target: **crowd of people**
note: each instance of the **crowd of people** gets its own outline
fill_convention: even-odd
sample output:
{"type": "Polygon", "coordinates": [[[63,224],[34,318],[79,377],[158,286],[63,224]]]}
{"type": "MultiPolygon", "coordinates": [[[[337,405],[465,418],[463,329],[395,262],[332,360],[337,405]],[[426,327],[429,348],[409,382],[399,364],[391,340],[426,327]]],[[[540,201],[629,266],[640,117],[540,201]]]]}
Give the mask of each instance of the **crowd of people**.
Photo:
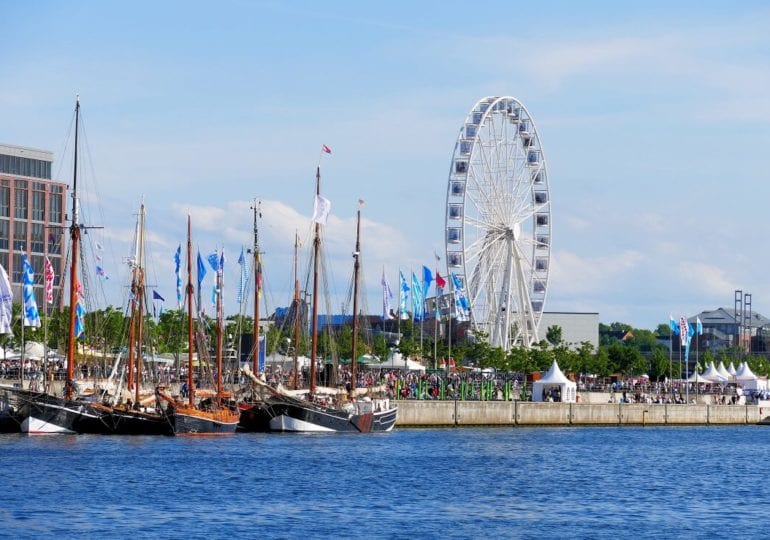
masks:
{"type": "MultiPolygon", "coordinates": [[[[406,371],[398,369],[378,369],[362,368],[357,371],[356,388],[383,386],[391,399],[416,400],[445,400],[449,399],[503,401],[531,399],[531,385],[523,373],[467,371],[406,371]]],[[[654,381],[629,379],[610,382],[591,380],[578,380],[577,387],[578,393],[593,392],[609,393],[609,403],[683,403],[694,402],[697,395],[709,395],[712,404],[730,404],[761,399],[770,399],[770,392],[747,392],[743,401],[741,388],[734,385],[707,385],[674,381],[654,381]]],[[[23,361],[23,378],[32,385],[41,384],[48,375],[48,380],[65,380],[66,364],[62,357],[47,361],[28,359],[23,361]]],[[[148,383],[168,385],[186,383],[188,370],[185,365],[176,366],[165,363],[145,363],[142,369],[142,379],[148,383]]],[[[110,376],[114,366],[96,362],[84,362],[78,366],[75,373],[76,379],[105,380],[110,376]]],[[[264,381],[273,386],[294,387],[294,370],[269,365],[264,374],[264,381]]],[[[338,385],[350,388],[352,376],[349,366],[340,366],[337,377],[332,377],[328,370],[319,370],[319,384],[338,385]]],[[[0,380],[19,380],[22,363],[19,359],[0,360],[0,380]]],[[[233,387],[247,385],[247,377],[235,367],[225,367],[223,371],[223,384],[233,387]]],[[[299,387],[306,387],[310,373],[305,369],[298,372],[297,383],[299,387]]],[[[542,397],[544,401],[560,401],[560,396],[551,394],[542,397]]],[[[196,386],[205,386],[196,375],[196,386]]]]}

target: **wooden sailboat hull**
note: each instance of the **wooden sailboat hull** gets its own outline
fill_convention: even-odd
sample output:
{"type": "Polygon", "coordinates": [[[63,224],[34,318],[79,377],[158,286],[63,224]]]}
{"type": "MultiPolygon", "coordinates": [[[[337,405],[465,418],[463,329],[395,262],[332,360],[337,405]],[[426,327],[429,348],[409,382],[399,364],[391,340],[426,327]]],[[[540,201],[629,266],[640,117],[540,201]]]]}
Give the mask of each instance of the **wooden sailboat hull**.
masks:
{"type": "Polygon", "coordinates": [[[110,413],[110,422],[112,426],[113,433],[117,435],[174,435],[174,416],[161,412],[145,412],[129,409],[115,408],[110,413]]]}
{"type": "Polygon", "coordinates": [[[270,431],[270,413],[266,410],[266,405],[264,401],[258,401],[254,402],[243,402],[239,404],[240,414],[240,419],[238,424],[237,431],[242,432],[266,432],[270,431]]]}
{"type": "Polygon", "coordinates": [[[269,430],[275,432],[345,432],[356,433],[387,432],[393,429],[397,416],[397,411],[396,407],[374,412],[356,413],[334,408],[324,407],[299,400],[280,397],[274,397],[266,401],[265,410],[270,417],[269,430]]]}
{"type": "Polygon", "coordinates": [[[42,393],[20,392],[18,396],[19,400],[19,416],[21,420],[21,432],[31,434],[76,433],[81,434],[108,434],[112,433],[107,412],[99,405],[83,401],[66,399],[42,393]]]}
{"type": "Polygon", "coordinates": [[[225,435],[234,434],[238,425],[240,414],[236,411],[232,411],[228,409],[224,409],[215,411],[205,411],[192,408],[187,408],[179,407],[174,411],[175,433],[178,435],[225,435]]]}

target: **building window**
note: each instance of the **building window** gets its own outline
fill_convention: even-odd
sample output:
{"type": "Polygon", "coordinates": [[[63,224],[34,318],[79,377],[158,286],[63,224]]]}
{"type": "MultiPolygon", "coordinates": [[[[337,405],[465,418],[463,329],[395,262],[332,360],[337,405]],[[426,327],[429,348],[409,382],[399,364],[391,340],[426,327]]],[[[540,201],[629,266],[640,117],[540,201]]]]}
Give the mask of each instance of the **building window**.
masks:
{"type": "Polygon", "coordinates": [[[13,245],[14,251],[18,252],[22,252],[26,253],[27,249],[27,223],[25,222],[15,221],[13,224],[13,245]]]}
{"type": "Polygon", "coordinates": [[[62,214],[62,195],[59,193],[52,193],[49,198],[49,203],[50,207],[49,211],[50,215],[50,223],[63,223],[62,214]]]}
{"type": "Polygon", "coordinates": [[[32,220],[41,221],[45,221],[45,192],[41,191],[33,191],[32,204],[32,220]]]}
{"type": "Polygon", "coordinates": [[[31,233],[31,240],[30,251],[34,253],[44,253],[45,242],[44,239],[44,227],[42,223],[33,223],[31,233]]]}
{"type": "Polygon", "coordinates": [[[13,274],[12,281],[15,283],[22,283],[23,279],[23,270],[22,253],[15,253],[13,256],[13,274]]]}
{"type": "Polygon", "coordinates": [[[22,219],[26,220],[27,218],[28,191],[26,188],[26,182],[21,182],[17,180],[15,188],[15,198],[14,196],[15,208],[14,217],[18,219],[22,219]]]}
{"type": "Polygon", "coordinates": [[[55,254],[60,255],[62,242],[61,241],[62,236],[59,231],[49,229],[47,237],[48,244],[48,248],[47,250],[48,254],[55,254]]]}
{"type": "Polygon", "coordinates": [[[4,219],[0,219],[0,249],[8,250],[10,243],[10,235],[9,220],[4,219]]]}
{"type": "Polygon", "coordinates": [[[6,186],[0,186],[0,217],[10,217],[10,187],[6,186]]]}

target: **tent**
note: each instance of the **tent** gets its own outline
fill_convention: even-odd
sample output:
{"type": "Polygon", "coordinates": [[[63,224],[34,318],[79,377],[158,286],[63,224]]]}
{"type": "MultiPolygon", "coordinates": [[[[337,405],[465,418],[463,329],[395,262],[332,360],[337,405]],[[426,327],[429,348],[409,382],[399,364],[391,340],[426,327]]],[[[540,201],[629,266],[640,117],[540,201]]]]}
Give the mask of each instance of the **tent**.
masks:
{"type": "Polygon", "coordinates": [[[717,372],[723,377],[727,380],[731,380],[731,376],[730,372],[726,369],[723,361],[720,361],[720,362],[717,368],[717,372]]]}
{"type": "Polygon", "coordinates": [[[728,367],[727,368],[728,373],[732,376],[735,376],[736,372],[736,370],[732,361],[731,361],[728,367]]]}
{"type": "Polygon", "coordinates": [[[743,383],[748,381],[752,381],[757,380],[757,376],[753,373],[747,363],[743,362],[739,367],[736,372],[735,377],[736,381],[743,383]]]}
{"type": "Polygon", "coordinates": [[[722,376],[714,366],[713,362],[710,362],[708,368],[701,375],[702,378],[710,381],[713,383],[726,383],[728,379],[722,376]]]}
{"type": "Polygon", "coordinates": [[[694,374],[689,377],[686,381],[691,383],[706,384],[714,384],[714,381],[705,378],[700,374],[696,372],[694,374]]]}
{"type": "Polygon", "coordinates": [[[369,367],[376,369],[397,369],[411,371],[426,371],[426,368],[421,364],[415,361],[408,359],[404,359],[401,353],[394,353],[385,361],[378,364],[370,364],[369,367]]]}
{"type": "Polygon", "coordinates": [[[546,401],[548,398],[548,394],[555,394],[559,397],[559,401],[571,403],[576,403],[576,383],[570,380],[563,374],[555,360],[551,367],[540,380],[533,382],[532,401],[546,401]]]}

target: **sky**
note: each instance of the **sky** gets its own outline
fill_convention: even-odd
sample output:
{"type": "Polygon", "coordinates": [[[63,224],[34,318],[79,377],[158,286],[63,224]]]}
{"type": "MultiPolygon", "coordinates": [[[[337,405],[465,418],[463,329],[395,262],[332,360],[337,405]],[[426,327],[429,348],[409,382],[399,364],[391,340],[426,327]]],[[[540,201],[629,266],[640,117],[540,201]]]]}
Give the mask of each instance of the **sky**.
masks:
{"type": "Polygon", "coordinates": [[[365,309],[381,313],[380,275],[384,269],[394,291],[399,270],[418,270],[444,251],[444,218],[449,167],[458,131],[472,105],[485,96],[514,96],[526,106],[537,126],[548,167],[552,209],[552,247],[546,311],[599,312],[599,321],[652,329],[674,317],[733,305],[735,289],[751,294],[753,310],[770,317],[770,254],[766,242],[770,155],[770,6],[761,1],[603,2],[407,2],[192,1],[74,2],[0,0],[0,17],[5,20],[0,55],[0,143],[52,150],[54,179],[71,184],[72,171],[66,166],[75,96],[80,94],[89,174],[78,186],[86,223],[104,228],[89,230],[89,238],[103,246],[102,305],[122,306],[126,298],[136,213],[143,199],[147,213],[148,283],[175,308],[174,250],[186,241],[186,217],[191,216],[194,245],[204,256],[217,248],[226,249],[225,312],[235,314],[239,249],[252,244],[253,201],[261,200],[260,249],[264,254],[266,310],[291,302],[294,232],[302,241],[301,275],[306,271],[317,166],[321,157],[322,192],[333,204],[325,234],[333,302],[343,303],[351,277],[357,201],[361,198],[365,309]],[[320,156],[321,144],[329,145],[333,154],[320,156]]]}

